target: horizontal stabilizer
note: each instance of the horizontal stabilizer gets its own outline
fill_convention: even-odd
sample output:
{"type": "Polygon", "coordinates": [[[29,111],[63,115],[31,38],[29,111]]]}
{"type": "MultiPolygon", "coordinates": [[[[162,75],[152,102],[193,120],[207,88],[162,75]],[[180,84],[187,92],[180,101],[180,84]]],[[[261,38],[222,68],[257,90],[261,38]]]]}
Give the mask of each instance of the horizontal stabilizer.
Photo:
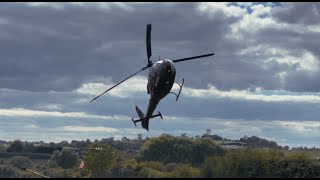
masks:
{"type": "MultiPolygon", "coordinates": [[[[132,119],[133,122],[136,127],[136,123],[141,121],[142,123],[142,127],[148,130],[149,119],[152,118],[160,116],[161,119],[163,119],[163,118],[162,114],[158,111],[158,114],[154,115],[153,114],[150,118],[146,117],[141,118],[137,120],[132,119]]],[[[138,107],[136,106],[137,113],[139,111],[142,113],[138,107]]]]}

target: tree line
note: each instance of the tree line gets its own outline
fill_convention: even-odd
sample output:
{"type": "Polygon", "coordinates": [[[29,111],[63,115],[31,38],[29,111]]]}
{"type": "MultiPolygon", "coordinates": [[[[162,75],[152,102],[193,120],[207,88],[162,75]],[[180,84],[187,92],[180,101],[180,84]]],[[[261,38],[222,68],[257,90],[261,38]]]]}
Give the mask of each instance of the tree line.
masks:
{"type": "MultiPolygon", "coordinates": [[[[130,139],[125,137],[120,140],[115,140],[112,138],[108,138],[91,142],[90,140],[82,141],[76,141],[44,144],[43,147],[51,147],[50,158],[42,163],[39,163],[25,156],[16,156],[9,158],[0,158],[0,177],[37,177],[37,175],[22,171],[20,167],[26,167],[50,177],[129,177],[177,177],[181,178],[186,177],[300,177],[305,178],[316,177],[320,177],[320,158],[311,158],[307,151],[296,151],[290,154],[286,154],[287,149],[277,145],[276,142],[270,141],[253,136],[240,138],[238,142],[242,142],[248,145],[238,149],[228,149],[217,143],[217,141],[229,141],[217,135],[211,135],[208,130],[204,135],[190,138],[183,134],[179,136],[175,136],[163,134],[158,137],[148,138],[143,139],[141,134],[135,139],[130,139]],[[127,158],[124,154],[130,152],[137,152],[132,158],[127,158]],[[79,170],[79,163],[84,161],[84,167],[79,170]],[[269,147],[268,149],[260,148],[262,147],[269,147]]],[[[9,145],[0,149],[1,151],[16,152],[36,152],[36,147],[32,147],[29,143],[16,140],[9,145]]]]}

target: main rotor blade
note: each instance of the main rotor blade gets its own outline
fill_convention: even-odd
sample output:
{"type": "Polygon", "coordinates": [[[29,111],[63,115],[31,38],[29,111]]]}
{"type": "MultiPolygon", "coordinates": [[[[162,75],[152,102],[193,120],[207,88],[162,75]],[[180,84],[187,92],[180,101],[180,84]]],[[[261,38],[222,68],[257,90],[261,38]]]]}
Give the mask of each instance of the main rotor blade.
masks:
{"type": "Polygon", "coordinates": [[[142,68],[141,70],[133,74],[120,82],[106,90],[106,91],[97,96],[93,99],[89,102],[91,102],[98,98],[109,91],[123,82],[127,80],[137,74],[146,69],[147,68],[142,68]]]}
{"type": "Polygon", "coordinates": [[[184,58],[173,60],[172,61],[172,62],[177,63],[178,62],[190,60],[200,58],[211,56],[215,54],[216,53],[209,53],[211,54],[206,54],[198,56],[188,57],[189,58],[184,58]]]}
{"type": "Polygon", "coordinates": [[[151,24],[147,24],[146,35],[146,45],[147,51],[148,61],[150,61],[150,57],[152,56],[151,47],[151,28],[152,30],[151,24]]]}

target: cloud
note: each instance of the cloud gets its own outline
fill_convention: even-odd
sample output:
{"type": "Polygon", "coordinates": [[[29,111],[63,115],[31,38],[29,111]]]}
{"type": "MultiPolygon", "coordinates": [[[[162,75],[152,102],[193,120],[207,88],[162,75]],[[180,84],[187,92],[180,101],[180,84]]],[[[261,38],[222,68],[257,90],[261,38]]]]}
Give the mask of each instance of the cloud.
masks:
{"type": "Polygon", "coordinates": [[[286,2],[288,3],[284,3],[284,7],[279,8],[275,8],[272,15],[279,21],[282,22],[293,24],[298,23],[296,24],[310,25],[319,24],[318,18],[320,14],[320,7],[319,3],[314,2],[310,2],[292,3],[286,2]]]}
{"type": "MultiPolygon", "coordinates": [[[[182,94],[187,97],[198,98],[224,98],[244,100],[254,101],[275,102],[295,102],[316,103],[320,103],[320,98],[319,94],[297,94],[293,95],[292,93],[284,91],[263,91],[259,87],[254,89],[253,91],[249,89],[245,90],[236,90],[224,91],[218,90],[214,85],[209,85],[207,89],[199,89],[191,88],[185,85],[183,88],[182,94]],[[263,94],[267,92],[269,94],[263,94]]],[[[108,95],[120,98],[135,97],[137,96],[137,93],[141,93],[141,97],[146,90],[147,79],[141,76],[137,76],[132,78],[115,89],[110,91],[108,95]]],[[[76,89],[75,92],[80,93],[92,95],[97,95],[103,92],[110,87],[114,85],[113,81],[108,84],[100,83],[90,83],[82,84],[80,88],[76,89]]],[[[179,89],[177,85],[174,85],[172,90],[175,91],[179,89]]]]}
{"type": "MultiPolygon", "coordinates": [[[[137,134],[141,134],[145,137],[151,137],[158,136],[163,133],[179,136],[183,133],[187,133],[188,137],[193,137],[197,135],[202,135],[206,129],[212,129],[212,134],[217,134],[223,137],[233,139],[238,139],[244,136],[256,136],[270,140],[276,141],[279,145],[288,145],[291,147],[306,146],[311,147],[320,145],[316,141],[319,137],[319,129],[320,125],[318,121],[282,121],[278,120],[268,121],[259,120],[249,121],[242,119],[234,119],[204,118],[177,117],[165,116],[163,120],[151,120],[152,129],[147,131],[139,127],[135,128],[122,126],[119,127],[119,124],[126,124],[123,120],[116,123],[105,122],[104,124],[98,124],[99,121],[72,121],[68,120],[69,125],[61,123],[57,126],[45,126],[38,124],[44,120],[41,118],[24,117],[22,120],[18,117],[16,121],[0,121],[0,134],[3,139],[8,140],[18,139],[32,141],[44,140],[46,142],[59,142],[63,140],[71,141],[72,140],[83,140],[90,139],[92,140],[113,137],[118,140],[125,136],[129,138],[137,138],[137,134]],[[37,131],[37,137],[33,134],[37,131]],[[174,128],[178,126],[180,128],[174,128]],[[23,125],[28,124],[28,126],[23,125]]],[[[130,123],[131,127],[134,124],[130,123]]]]}
{"type": "Polygon", "coordinates": [[[127,5],[134,7],[134,13],[123,9],[111,8],[107,11],[100,11],[91,6],[71,5],[66,9],[57,10],[43,7],[51,4],[42,3],[37,7],[21,4],[6,3],[1,10],[4,14],[3,18],[9,19],[11,23],[2,28],[1,34],[7,34],[7,40],[2,42],[0,46],[7,47],[1,53],[4,58],[1,63],[1,87],[34,91],[67,91],[73,89],[82,83],[90,76],[111,76],[115,81],[119,81],[129,73],[134,72],[146,64],[145,39],[145,32],[144,28],[147,22],[154,21],[152,34],[153,54],[153,60],[159,57],[177,58],[211,52],[214,47],[205,45],[211,40],[216,42],[220,40],[229,23],[237,20],[232,17],[228,18],[223,12],[216,11],[222,19],[215,17],[209,18],[195,9],[199,6],[195,3],[181,4],[176,2],[170,5],[158,3],[144,3],[127,5]],[[208,22],[216,24],[211,28],[205,29],[201,27],[209,23],[208,22]],[[212,31],[216,34],[211,39],[207,39],[207,35],[212,31]],[[188,26],[182,29],[176,27],[177,23],[181,25],[188,26]],[[127,29],[131,31],[120,32],[119,29],[127,29]],[[19,11],[22,15],[16,15],[14,11],[19,11]],[[185,11],[189,11],[189,17],[186,17],[185,11]],[[13,34],[18,31],[25,29],[21,33],[13,34]],[[181,42],[190,42],[184,45],[178,43],[181,42]],[[202,21],[193,21],[198,17],[202,21]],[[199,34],[191,37],[190,34],[199,34]],[[14,53],[14,48],[19,54],[14,53]],[[104,17],[108,16],[108,22],[104,17]],[[32,42],[32,47],[28,44],[32,42]],[[50,18],[50,24],[47,23],[50,18]]]}
{"type": "Polygon", "coordinates": [[[230,17],[231,16],[241,16],[245,14],[246,14],[246,9],[240,7],[234,6],[228,6],[228,3],[224,2],[202,2],[200,3],[199,3],[198,7],[197,7],[199,11],[207,13],[210,15],[212,15],[214,14],[218,11],[223,11],[226,15],[230,17]]]}
{"type": "Polygon", "coordinates": [[[265,3],[250,3],[244,5],[240,3],[207,2],[197,3],[105,3],[101,2],[93,3],[38,3],[5,3],[0,9],[3,15],[2,26],[0,34],[3,39],[0,44],[1,48],[0,52],[3,57],[0,63],[0,87],[32,91],[69,91],[75,89],[87,81],[88,77],[111,77],[114,82],[120,81],[146,64],[145,40],[145,27],[147,23],[153,22],[152,39],[153,61],[159,56],[172,59],[212,52],[216,53],[214,57],[177,64],[178,78],[186,77],[193,88],[205,88],[211,83],[220,90],[229,90],[233,89],[242,90],[253,87],[260,87],[271,90],[285,89],[291,91],[297,90],[286,84],[287,79],[279,78],[278,73],[296,76],[290,72],[295,63],[299,63],[299,68],[316,71],[319,57],[316,28],[306,27],[299,24],[290,24],[280,23],[272,14],[274,9],[281,11],[287,11],[283,6],[276,6],[265,3]],[[287,52],[285,55],[268,53],[270,48],[287,52]],[[276,61],[270,68],[270,61],[276,61]],[[61,6],[60,10],[52,7],[61,6]],[[131,31],[120,31],[129,28],[131,31]],[[108,7],[103,10],[98,7],[108,7]],[[22,15],[16,15],[17,10],[22,15]],[[290,66],[283,66],[284,62],[290,66]],[[198,72],[196,77],[193,72],[198,72]],[[50,18],[50,24],[47,23],[50,18]]]}
{"type": "Polygon", "coordinates": [[[131,8],[130,4],[121,2],[57,2],[53,3],[45,2],[25,2],[26,5],[33,7],[43,8],[44,7],[52,8],[56,10],[63,10],[69,7],[83,7],[83,8],[87,7],[91,7],[104,10],[108,10],[113,7],[117,7],[126,10],[132,10],[132,6],[131,8]]]}
{"type": "Polygon", "coordinates": [[[10,116],[17,117],[15,116],[32,117],[57,117],[66,118],[70,117],[79,118],[86,118],[105,119],[121,119],[125,117],[121,116],[104,116],[88,114],[84,112],[67,112],[49,111],[51,112],[45,111],[39,111],[26,109],[20,108],[14,108],[12,109],[0,109],[0,115],[3,116],[10,116]]]}
{"type": "Polygon", "coordinates": [[[118,129],[106,127],[100,127],[102,126],[95,127],[91,127],[75,126],[65,126],[61,127],[61,128],[66,131],[81,132],[102,132],[113,133],[119,131],[118,129]]]}
{"type": "MultiPolygon", "coordinates": [[[[147,84],[147,77],[137,76],[126,81],[113,90],[108,93],[112,96],[113,96],[121,98],[125,98],[129,96],[136,96],[138,92],[139,93],[145,93],[147,92],[146,88],[147,84]]],[[[108,80],[107,84],[101,83],[85,83],[80,86],[80,88],[76,89],[75,92],[84,94],[97,95],[101,94],[102,93],[111,87],[115,85],[115,83],[108,80]]]]}
{"type": "Polygon", "coordinates": [[[260,89],[256,92],[251,92],[248,90],[240,91],[236,90],[226,91],[220,91],[215,87],[211,85],[209,85],[208,89],[193,89],[185,88],[185,92],[186,96],[205,98],[215,97],[218,98],[227,98],[236,99],[260,101],[271,102],[300,102],[315,103],[319,103],[320,101],[320,96],[318,95],[291,95],[285,94],[289,92],[282,91],[278,91],[283,94],[282,95],[278,95],[276,90],[274,95],[271,91],[269,95],[262,94],[260,89]]]}

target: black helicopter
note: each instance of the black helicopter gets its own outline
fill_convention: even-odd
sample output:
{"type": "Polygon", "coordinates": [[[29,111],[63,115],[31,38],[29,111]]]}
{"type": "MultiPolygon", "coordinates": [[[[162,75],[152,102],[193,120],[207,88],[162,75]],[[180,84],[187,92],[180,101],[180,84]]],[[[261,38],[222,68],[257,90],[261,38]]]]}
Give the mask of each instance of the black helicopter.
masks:
{"type": "Polygon", "coordinates": [[[137,120],[131,119],[136,127],[136,123],[141,121],[142,127],[148,131],[149,131],[149,122],[150,118],[159,117],[163,118],[161,113],[158,110],[158,114],[154,115],[153,114],[154,111],[162,98],[164,98],[167,94],[172,93],[176,96],[176,101],[177,101],[181,92],[184,82],[184,78],[181,85],[176,82],[180,87],[178,94],[174,93],[175,92],[170,92],[172,87],[175,82],[176,68],[175,70],[174,63],[195,59],[206,57],[214,55],[214,53],[207,54],[185,58],[178,59],[172,60],[166,59],[160,60],[153,64],[150,58],[152,54],[151,49],[151,24],[147,24],[146,33],[146,45],[148,61],[148,64],[140,70],[127,78],[116,84],[90,101],[91,102],[98,98],[120,84],[130,78],[144,70],[149,68],[149,72],[147,88],[147,93],[150,94],[150,98],[148,107],[146,115],[136,106],[136,111],[140,119],[137,120]]]}

